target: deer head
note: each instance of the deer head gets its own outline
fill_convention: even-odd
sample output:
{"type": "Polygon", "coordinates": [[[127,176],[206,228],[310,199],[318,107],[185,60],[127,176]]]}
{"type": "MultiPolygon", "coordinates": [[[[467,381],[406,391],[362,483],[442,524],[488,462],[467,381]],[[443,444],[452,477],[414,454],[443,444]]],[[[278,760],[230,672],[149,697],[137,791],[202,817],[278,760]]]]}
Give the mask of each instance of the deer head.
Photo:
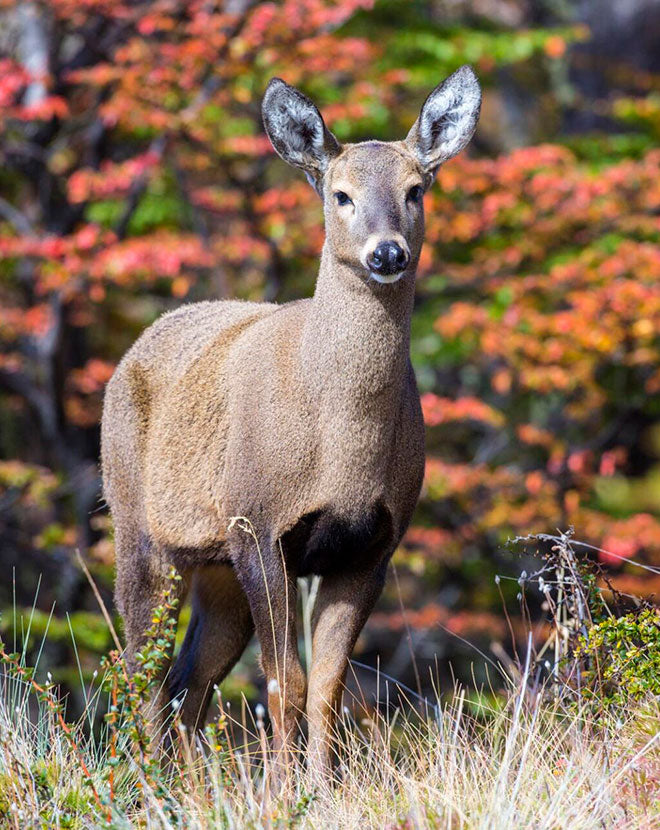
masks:
{"type": "Polygon", "coordinates": [[[337,261],[350,266],[365,279],[384,284],[396,282],[416,269],[424,234],[423,194],[430,186],[440,165],[461,151],[472,137],[478,120],[481,98],[479,83],[471,67],[463,66],[435,88],[423,104],[420,114],[404,141],[394,142],[371,141],[342,145],[327,128],[319,111],[307,97],[278,78],[271,79],[262,106],[265,129],[277,153],[287,162],[302,169],[323,200],[328,245],[331,254],[337,261]]]}

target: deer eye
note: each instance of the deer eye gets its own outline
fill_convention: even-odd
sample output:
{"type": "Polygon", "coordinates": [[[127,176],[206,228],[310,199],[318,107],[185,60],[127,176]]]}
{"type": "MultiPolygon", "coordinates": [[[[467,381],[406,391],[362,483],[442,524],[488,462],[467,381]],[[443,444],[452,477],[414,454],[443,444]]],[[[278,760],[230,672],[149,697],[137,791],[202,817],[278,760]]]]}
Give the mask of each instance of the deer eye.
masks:
{"type": "Polygon", "coordinates": [[[422,198],[423,194],[423,188],[419,185],[414,185],[409,191],[407,195],[407,200],[414,202],[420,202],[422,198]]]}
{"type": "Polygon", "coordinates": [[[352,200],[350,198],[345,192],[341,191],[336,191],[334,195],[337,201],[338,205],[343,206],[348,204],[352,204],[352,200]]]}

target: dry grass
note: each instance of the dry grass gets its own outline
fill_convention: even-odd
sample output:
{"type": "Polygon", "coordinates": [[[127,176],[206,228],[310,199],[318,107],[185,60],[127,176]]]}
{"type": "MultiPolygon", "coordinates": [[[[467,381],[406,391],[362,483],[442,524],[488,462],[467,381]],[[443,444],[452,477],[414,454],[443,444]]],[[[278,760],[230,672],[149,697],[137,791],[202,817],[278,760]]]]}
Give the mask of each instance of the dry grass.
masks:
{"type": "Polygon", "coordinates": [[[156,789],[149,785],[138,762],[124,760],[115,768],[112,801],[108,795],[109,747],[105,739],[84,739],[81,721],[75,748],[63,733],[54,713],[43,702],[36,708],[30,687],[12,677],[4,679],[0,699],[0,826],[20,828],[51,827],[244,828],[248,827],[389,828],[635,828],[660,826],[660,710],[657,701],[641,705],[623,723],[596,723],[587,710],[561,711],[530,690],[525,676],[502,699],[502,708],[469,714],[462,694],[422,718],[413,711],[391,710],[388,717],[376,714],[356,720],[345,711],[341,727],[338,781],[312,788],[302,768],[291,770],[291,790],[288,799],[273,791],[263,725],[258,721],[245,737],[231,739],[226,713],[220,709],[218,734],[198,743],[196,752],[183,752],[156,789]],[[78,754],[82,752],[103,805],[99,810],[78,754]]]}
{"type": "MultiPolygon", "coordinates": [[[[117,651],[106,665],[105,692],[87,693],[87,708],[77,724],[67,724],[55,686],[35,684],[19,657],[4,656],[5,675],[0,665],[0,828],[196,828],[356,828],[406,828],[461,828],[558,830],[562,828],[660,828],[660,695],[649,695],[625,708],[608,706],[600,694],[583,695],[581,668],[573,650],[581,631],[590,625],[588,595],[568,534],[550,538],[553,546],[540,572],[529,577],[546,596],[554,625],[551,636],[540,652],[534,652],[530,633],[525,665],[500,666],[504,690],[471,703],[458,688],[447,700],[425,702],[422,715],[384,676],[379,678],[380,707],[357,696],[344,711],[336,734],[339,760],[335,780],[312,784],[301,762],[290,769],[286,795],[275,782],[261,706],[251,713],[245,702],[238,717],[217,697],[213,707],[215,720],[193,742],[182,732],[174,757],[161,767],[149,752],[138,688],[146,689],[148,671],[129,680],[117,651]],[[89,727],[113,701],[117,703],[100,734],[89,727]],[[545,688],[539,679],[548,655],[554,654],[545,688]]],[[[174,636],[167,591],[151,636],[152,659],[159,660],[174,636]]],[[[303,629],[309,656],[309,618],[314,592],[303,591],[303,629]]]]}

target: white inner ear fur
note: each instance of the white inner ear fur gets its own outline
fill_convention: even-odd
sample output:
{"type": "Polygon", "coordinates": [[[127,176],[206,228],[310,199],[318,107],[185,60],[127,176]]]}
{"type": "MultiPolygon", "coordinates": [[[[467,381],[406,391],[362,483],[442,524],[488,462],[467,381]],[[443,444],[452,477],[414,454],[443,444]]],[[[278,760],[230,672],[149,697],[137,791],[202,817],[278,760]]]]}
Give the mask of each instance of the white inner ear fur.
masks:
{"type": "Polygon", "coordinates": [[[325,166],[324,141],[323,125],[316,111],[312,109],[303,102],[290,97],[286,100],[278,102],[269,115],[269,120],[271,129],[281,143],[291,162],[300,165],[310,162],[311,158],[319,164],[325,166]]]}
{"type": "Polygon", "coordinates": [[[458,70],[432,93],[423,106],[419,119],[417,130],[418,152],[423,163],[429,168],[433,168],[460,152],[469,141],[475,130],[481,103],[481,91],[477,80],[470,68],[466,67],[458,70]]]}
{"type": "Polygon", "coordinates": [[[439,94],[429,101],[421,116],[420,133],[425,152],[431,155],[439,154],[444,157],[450,157],[459,152],[463,145],[471,137],[475,113],[479,105],[480,96],[468,89],[465,95],[455,89],[450,89],[439,94]]]}

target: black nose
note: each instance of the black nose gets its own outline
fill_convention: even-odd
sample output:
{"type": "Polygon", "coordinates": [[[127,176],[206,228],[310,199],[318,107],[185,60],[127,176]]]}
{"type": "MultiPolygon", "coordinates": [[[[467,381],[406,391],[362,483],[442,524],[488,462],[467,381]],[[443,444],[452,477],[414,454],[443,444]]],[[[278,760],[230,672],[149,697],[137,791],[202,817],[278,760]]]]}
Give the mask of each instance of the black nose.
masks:
{"type": "Polygon", "coordinates": [[[374,251],[367,258],[367,265],[371,271],[381,275],[391,275],[399,273],[407,267],[409,260],[407,253],[394,241],[385,241],[378,244],[374,251]]]}

